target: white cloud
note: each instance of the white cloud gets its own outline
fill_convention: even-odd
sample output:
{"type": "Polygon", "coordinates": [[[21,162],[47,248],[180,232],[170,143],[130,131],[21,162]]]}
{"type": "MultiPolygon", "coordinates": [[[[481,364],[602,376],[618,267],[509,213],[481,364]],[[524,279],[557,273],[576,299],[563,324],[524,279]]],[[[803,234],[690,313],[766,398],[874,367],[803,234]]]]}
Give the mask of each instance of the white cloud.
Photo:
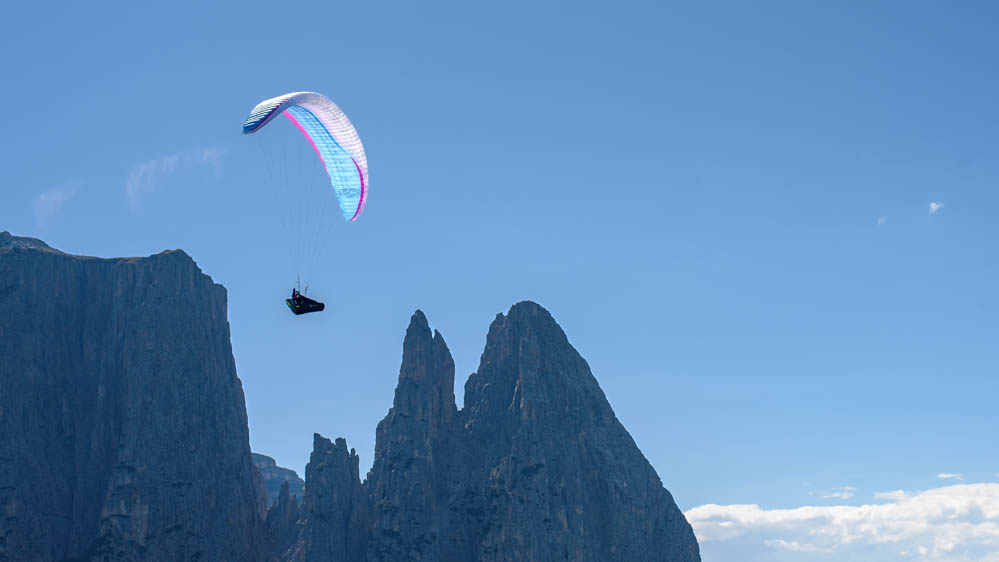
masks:
{"type": "Polygon", "coordinates": [[[886,224],[887,220],[887,216],[879,216],[877,219],[876,224],[879,226],[886,224]]]}
{"type": "Polygon", "coordinates": [[[908,494],[903,490],[895,490],[893,491],[883,492],[879,492],[874,494],[875,499],[887,500],[894,501],[900,501],[907,498],[908,494]]]}
{"type": "Polygon", "coordinates": [[[845,486],[820,494],[820,497],[824,499],[851,499],[855,494],[855,488],[851,486],[845,486]]]}
{"type": "Polygon", "coordinates": [[[143,196],[156,191],[163,181],[169,176],[182,170],[190,170],[203,166],[210,166],[217,174],[223,150],[216,148],[203,148],[178,153],[146,161],[135,166],[130,170],[126,183],[126,195],[132,212],[139,210],[143,196]]]}
{"type": "Polygon", "coordinates": [[[936,477],[940,479],[951,480],[963,481],[963,475],[959,474],[947,473],[939,473],[936,477]]]}
{"type": "Polygon", "coordinates": [[[48,190],[41,193],[35,203],[34,207],[36,220],[36,224],[40,227],[46,226],[58,218],[61,213],[63,205],[75,195],[77,189],[75,185],[69,185],[48,190]]]}
{"type": "Polygon", "coordinates": [[[964,562],[974,560],[999,559],[999,483],[956,484],[911,494],[900,491],[879,493],[875,496],[888,502],[857,506],[807,506],[790,509],[765,510],[756,505],[705,505],[688,510],[685,515],[695,530],[705,559],[751,562],[764,561],[862,560],[876,562],[913,558],[937,562],[964,562]]]}
{"type": "Polygon", "coordinates": [[[929,205],[929,212],[930,214],[934,214],[944,207],[945,206],[941,203],[937,202],[930,202],[929,205]]]}
{"type": "Polygon", "coordinates": [[[816,546],[807,544],[803,545],[795,541],[786,541],[781,539],[763,541],[765,545],[771,547],[778,548],[795,552],[831,552],[831,550],[817,547],[816,546]]]}

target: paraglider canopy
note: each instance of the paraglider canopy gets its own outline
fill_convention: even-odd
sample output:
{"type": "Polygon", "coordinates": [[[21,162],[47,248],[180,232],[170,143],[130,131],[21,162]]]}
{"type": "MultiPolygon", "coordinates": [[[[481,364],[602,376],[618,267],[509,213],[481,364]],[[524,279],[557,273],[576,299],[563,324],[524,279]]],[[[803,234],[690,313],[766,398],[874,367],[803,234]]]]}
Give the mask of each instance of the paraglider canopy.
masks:
{"type": "MultiPolygon", "coordinates": [[[[305,137],[316,153],[328,176],[344,219],[352,221],[358,217],[366,203],[368,188],[368,168],[365,153],[358,134],[344,113],[326,96],[313,92],[293,92],[260,102],[251,111],[243,126],[243,134],[251,134],[257,132],[280,115],[284,115],[305,137]]],[[[322,201],[315,202],[312,198],[294,197],[295,210],[291,223],[297,226],[304,225],[307,231],[309,224],[326,224],[323,202],[329,198],[325,192],[322,201]]],[[[285,303],[295,315],[324,311],[324,304],[300,294],[296,289],[285,303]]],[[[305,243],[290,245],[300,254],[296,257],[311,256],[307,262],[314,265],[321,249],[323,237],[314,235],[299,239],[305,243]]]]}
{"type": "Polygon", "coordinates": [[[324,165],[344,218],[352,222],[359,216],[366,202],[368,191],[368,168],[365,153],[358,134],[344,113],[326,96],[312,92],[293,92],[263,101],[254,107],[243,126],[243,134],[251,134],[259,130],[279,115],[283,114],[298,128],[310,143],[324,165]]]}

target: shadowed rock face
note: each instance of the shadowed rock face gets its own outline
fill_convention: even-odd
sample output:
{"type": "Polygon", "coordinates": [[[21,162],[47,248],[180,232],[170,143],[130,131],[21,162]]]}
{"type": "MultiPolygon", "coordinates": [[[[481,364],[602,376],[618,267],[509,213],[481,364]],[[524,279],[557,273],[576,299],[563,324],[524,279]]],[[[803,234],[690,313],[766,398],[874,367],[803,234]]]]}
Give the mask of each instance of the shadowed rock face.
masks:
{"type": "Polygon", "coordinates": [[[500,315],[492,322],[478,371],[465,384],[465,404],[461,419],[471,472],[455,485],[459,496],[471,496],[484,503],[476,549],[477,560],[699,560],[697,544],[691,528],[654,471],[617,418],[583,358],[572,348],[560,327],[545,309],[528,301],[513,306],[507,316],[500,315]]]}
{"type": "Polygon", "coordinates": [[[166,252],[146,258],[103,259],[69,256],[38,241],[0,233],[0,560],[122,559],[127,560],[262,560],[268,558],[261,479],[251,462],[243,394],[230,349],[225,289],[203,274],[183,251],[166,252]]]}
{"type": "MultiPolygon", "coordinates": [[[[549,313],[535,303],[521,302],[492,322],[479,368],[466,382],[464,409],[456,410],[453,393],[454,365],[442,336],[431,331],[422,312],[415,313],[406,334],[399,381],[392,409],[377,427],[375,461],[363,486],[355,479],[357,463],[345,464],[347,443],[336,442],[343,458],[331,464],[352,470],[348,475],[320,480],[307,475],[306,495],[343,498],[313,505],[302,521],[305,535],[357,510],[358,489],[365,491],[372,510],[369,526],[359,532],[350,518],[351,537],[335,543],[345,547],[340,559],[386,562],[395,560],[458,561],[582,560],[587,561],[698,561],[700,557],[693,531],[654,471],[617,418],[586,364],[549,313]]],[[[307,560],[338,559],[313,555],[317,548],[305,540],[301,554],[307,560]]],[[[328,441],[317,438],[317,451],[328,449],[328,441]]],[[[338,547],[321,544],[322,556],[338,547]]]]}
{"type": "Polygon", "coordinates": [[[361,562],[365,560],[371,520],[371,510],[370,501],[359,479],[359,460],[354,449],[347,450],[345,439],[337,439],[335,443],[315,433],[314,438],[314,449],[306,469],[306,489],[302,508],[306,519],[302,532],[301,551],[292,553],[294,559],[303,559],[310,562],[361,562]]]}
{"type": "Polygon", "coordinates": [[[453,388],[455,367],[442,335],[435,331],[431,334],[427,320],[421,311],[417,311],[413,316],[404,340],[402,365],[392,409],[377,427],[375,461],[365,484],[375,501],[374,539],[371,543],[371,560],[440,560],[443,553],[440,547],[440,536],[444,523],[439,520],[446,513],[456,412],[453,388]]]}
{"type": "Polygon", "coordinates": [[[144,258],[100,259],[66,255],[38,240],[0,233],[0,560],[270,560],[373,562],[400,561],[699,561],[698,548],[691,529],[656,474],[618,420],[586,364],[549,313],[535,303],[521,302],[493,321],[478,370],[466,381],[464,409],[458,411],[454,399],[454,364],[443,338],[417,310],[406,333],[399,379],[392,408],[377,427],[374,463],[365,482],[360,482],[357,455],[344,441],[315,436],[301,505],[284,485],[266,518],[264,479],[252,464],[243,396],[230,349],[224,287],[215,284],[180,250],[144,258]]]}
{"type": "Polygon", "coordinates": [[[304,482],[294,470],[278,466],[274,458],[258,453],[252,453],[253,462],[263,478],[266,488],[269,507],[278,503],[281,490],[287,484],[288,492],[292,498],[301,499],[303,494],[304,482]]]}
{"type": "Polygon", "coordinates": [[[298,499],[289,493],[289,481],[284,481],[281,485],[277,501],[269,510],[267,514],[267,524],[271,540],[272,552],[288,558],[300,559],[301,550],[296,548],[301,532],[299,521],[301,516],[298,499]]]}

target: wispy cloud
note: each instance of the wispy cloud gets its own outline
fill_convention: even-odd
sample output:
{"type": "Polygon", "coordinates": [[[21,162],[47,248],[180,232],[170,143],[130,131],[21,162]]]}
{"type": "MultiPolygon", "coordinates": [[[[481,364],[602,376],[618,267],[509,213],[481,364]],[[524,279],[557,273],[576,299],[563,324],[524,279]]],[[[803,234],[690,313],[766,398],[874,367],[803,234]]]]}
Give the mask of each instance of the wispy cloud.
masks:
{"type": "Polygon", "coordinates": [[[886,562],[911,558],[939,562],[953,562],[975,560],[999,560],[999,484],[994,483],[952,485],[919,492],[907,493],[901,490],[876,494],[877,498],[886,502],[857,506],[807,506],[790,509],[765,510],[756,505],[705,505],[691,509],[685,514],[695,531],[706,559],[736,559],[746,562],[780,561],[797,562],[859,560],[870,562],[886,562]]]}
{"type": "Polygon", "coordinates": [[[34,206],[36,222],[36,226],[43,227],[48,226],[60,216],[62,211],[63,205],[74,196],[77,190],[76,185],[69,185],[55,188],[42,192],[36,201],[34,206]]]}
{"type": "Polygon", "coordinates": [[[953,480],[962,481],[964,480],[963,475],[959,474],[947,473],[938,473],[936,478],[947,480],[953,480]]]}
{"type": "Polygon", "coordinates": [[[820,494],[820,497],[824,499],[842,499],[844,500],[852,498],[855,494],[855,488],[851,486],[845,486],[820,494]]]}
{"type": "Polygon", "coordinates": [[[825,553],[832,552],[832,549],[818,547],[811,544],[802,544],[797,541],[786,541],[782,539],[777,539],[775,540],[768,540],[764,541],[764,544],[769,547],[786,550],[794,552],[806,552],[813,553],[820,552],[825,553]]]}
{"type": "Polygon", "coordinates": [[[944,207],[943,203],[935,202],[930,202],[929,205],[929,212],[930,214],[934,214],[944,207]]]}
{"type": "Polygon", "coordinates": [[[217,174],[223,150],[216,148],[198,148],[145,161],[133,167],[129,172],[125,189],[130,208],[134,212],[140,210],[143,197],[156,191],[169,176],[180,171],[191,170],[204,166],[211,167],[217,174]]]}
{"type": "Polygon", "coordinates": [[[876,221],[876,224],[879,226],[886,224],[887,220],[887,216],[879,216],[876,221]]]}
{"type": "Polygon", "coordinates": [[[910,496],[903,490],[893,490],[895,491],[882,492],[878,492],[873,495],[877,499],[893,501],[900,501],[905,499],[910,496]]]}

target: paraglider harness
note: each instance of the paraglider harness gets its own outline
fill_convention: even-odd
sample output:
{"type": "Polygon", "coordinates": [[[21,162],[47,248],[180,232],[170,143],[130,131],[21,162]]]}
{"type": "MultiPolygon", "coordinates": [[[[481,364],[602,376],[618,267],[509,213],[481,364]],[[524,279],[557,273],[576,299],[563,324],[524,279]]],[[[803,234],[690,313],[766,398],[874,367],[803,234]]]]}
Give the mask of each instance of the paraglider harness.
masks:
{"type": "Polygon", "coordinates": [[[313,300],[303,295],[295,288],[292,292],[292,298],[284,300],[288,307],[295,315],[299,315],[314,312],[323,311],[325,307],[324,303],[313,300]]]}

